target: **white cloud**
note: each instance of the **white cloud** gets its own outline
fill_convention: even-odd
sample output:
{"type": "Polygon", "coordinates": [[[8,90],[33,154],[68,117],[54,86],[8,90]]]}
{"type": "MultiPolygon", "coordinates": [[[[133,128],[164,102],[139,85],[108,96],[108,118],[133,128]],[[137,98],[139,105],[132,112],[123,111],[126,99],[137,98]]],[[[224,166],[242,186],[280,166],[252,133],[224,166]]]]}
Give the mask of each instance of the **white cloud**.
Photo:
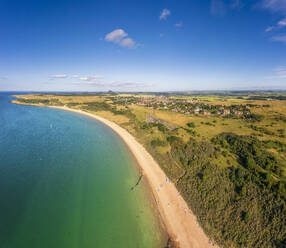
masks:
{"type": "Polygon", "coordinates": [[[86,80],[85,76],[83,79],[82,77],[82,82],[73,83],[76,85],[83,86],[87,86],[103,88],[109,88],[121,90],[125,89],[133,89],[144,88],[150,86],[149,84],[140,82],[126,81],[119,81],[105,82],[97,80],[91,80],[93,81],[86,80]]]}
{"type": "Polygon", "coordinates": [[[272,41],[282,42],[286,44],[286,35],[282,35],[278,36],[274,36],[270,39],[272,39],[272,41]]]}
{"type": "Polygon", "coordinates": [[[105,40],[109,42],[111,42],[120,45],[120,46],[125,48],[134,49],[140,46],[140,45],[135,42],[133,38],[127,37],[129,35],[122,29],[117,29],[109,33],[105,36],[105,40]]]}
{"type": "MultiPolygon", "coordinates": [[[[256,6],[270,11],[274,13],[281,13],[286,14],[286,0],[260,0],[260,1],[256,6]]],[[[286,26],[286,16],[285,18],[279,21],[278,22],[278,23],[269,27],[265,30],[267,32],[280,29],[286,26]]],[[[280,41],[285,42],[283,36],[275,36],[277,37],[273,37],[272,40],[276,41],[280,41]]]]}
{"type": "Polygon", "coordinates": [[[51,75],[51,78],[56,79],[64,79],[68,77],[68,75],[66,74],[54,74],[56,75],[51,75]]]}
{"type": "Polygon", "coordinates": [[[262,0],[260,4],[261,7],[269,10],[273,12],[281,12],[286,13],[286,1],[284,0],[262,0]]]}
{"type": "Polygon", "coordinates": [[[105,36],[105,40],[109,42],[117,43],[121,43],[120,42],[123,38],[128,36],[128,34],[122,29],[117,29],[109,33],[105,36]]]}
{"type": "Polygon", "coordinates": [[[87,87],[86,86],[103,88],[107,88],[126,89],[133,89],[145,87],[149,86],[148,84],[140,82],[126,81],[117,81],[107,82],[103,80],[105,78],[102,76],[98,75],[80,76],[76,75],[79,81],[72,84],[76,85],[81,86],[87,87]]]}
{"type": "Polygon", "coordinates": [[[121,39],[120,46],[125,47],[132,49],[136,48],[137,46],[135,41],[131,38],[126,38],[122,40],[121,39]]]}
{"type": "Polygon", "coordinates": [[[105,78],[102,76],[96,75],[92,75],[90,76],[78,77],[79,80],[89,82],[98,82],[99,80],[105,78]]]}
{"type": "Polygon", "coordinates": [[[277,25],[279,26],[277,27],[282,27],[286,26],[286,16],[285,18],[279,21],[277,25]]]}
{"type": "Polygon", "coordinates": [[[159,36],[161,37],[159,38],[163,38],[164,36],[165,35],[161,33],[159,36]]]}
{"type": "Polygon", "coordinates": [[[275,28],[272,26],[270,26],[266,28],[265,31],[265,32],[269,32],[273,30],[275,28]]]}
{"type": "Polygon", "coordinates": [[[176,23],[175,26],[176,27],[178,28],[183,27],[183,22],[178,22],[180,23],[176,23]]]}
{"type": "Polygon", "coordinates": [[[134,89],[146,87],[151,85],[144,83],[140,82],[126,81],[115,81],[108,84],[109,87],[111,87],[123,88],[134,89]]]}
{"type": "Polygon", "coordinates": [[[286,67],[280,66],[274,69],[275,75],[270,76],[266,76],[265,79],[286,79],[286,67]]]}
{"type": "Polygon", "coordinates": [[[159,17],[160,20],[166,20],[168,16],[172,15],[171,14],[171,11],[170,10],[165,8],[166,9],[163,9],[159,17]]]}
{"type": "Polygon", "coordinates": [[[277,25],[270,26],[266,28],[265,32],[271,32],[269,31],[280,29],[285,27],[286,25],[286,16],[285,18],[277,22],[277,25]]]}
{"type": "Polygon", "coordinates": [[[124,80],[114,81],[108,82],[104,81],[104,77],[99,75],[80,76],[76,75],[75,75],[78,81],[71,84],[84,87],[92,87],[105,88],[110,89],[108,88],[119,90],[133,89],[144,88],[152,85],[146,83],[133,81],[128,81],[124,80]]]}
{"type": "Polygon", "coordinates": [[[87,78],[89,77],[79,77],[79,80],[86,81],[90,80],[87,78]]]}

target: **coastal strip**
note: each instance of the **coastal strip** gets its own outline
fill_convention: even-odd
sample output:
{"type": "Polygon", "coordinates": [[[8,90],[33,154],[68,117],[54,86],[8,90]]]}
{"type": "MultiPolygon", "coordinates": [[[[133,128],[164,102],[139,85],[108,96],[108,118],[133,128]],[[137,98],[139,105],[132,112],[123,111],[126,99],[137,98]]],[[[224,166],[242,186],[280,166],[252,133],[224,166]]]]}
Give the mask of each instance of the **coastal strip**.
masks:
{"type": "MultiPolygon", "coordinates": [[[[51,106],[54,108],[73,112],[91,117],[101,122],[110,128],[118,134],[126,144],[135,157],[147,180],[154,196],[161,216],[168,233],[176,244],[181,248],[218,248],[209,239],[200,226],[195,216],[189,208],[187,204],[174,185],[167,177],[158,164],[142,145],[136,141],[136,139],[126,130],[115,123],[97,115],[80,110],[65,107],[51,106]]],[[[16,100],[14,103],[18,103],[16,100]]]]}

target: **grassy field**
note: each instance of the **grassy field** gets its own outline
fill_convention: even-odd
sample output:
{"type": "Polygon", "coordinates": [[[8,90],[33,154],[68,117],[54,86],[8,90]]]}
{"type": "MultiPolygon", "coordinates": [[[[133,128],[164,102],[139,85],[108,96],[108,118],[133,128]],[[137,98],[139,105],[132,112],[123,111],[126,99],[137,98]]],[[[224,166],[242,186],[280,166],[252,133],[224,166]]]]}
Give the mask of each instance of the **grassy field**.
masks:
{"type": "Polygon", "coordinates": [[[180,113],[167,109],[149,106],[141,102],[157,99],[155,95],[126,94],[74,95],[46,95],[38,94],[18,96],[18,101],[23,104],[49,105],[66,106],[97,114],[120,125],[129,131],[151,154],[176,185],[195,214],[206,233],[222,247],[286,247],[286,201],[286,100],[277,100],[281,96],[273,93],[265,93],[257,96],[252,94],[240,96],[232,95],[212,95],[182,96],[170,95],[166,98],[157,98],[176,104],[189,101],[202,106],[221,106],[226,107],[237,106],[245,108],[249,113],[247,117],[233,115],[180,113]]]}

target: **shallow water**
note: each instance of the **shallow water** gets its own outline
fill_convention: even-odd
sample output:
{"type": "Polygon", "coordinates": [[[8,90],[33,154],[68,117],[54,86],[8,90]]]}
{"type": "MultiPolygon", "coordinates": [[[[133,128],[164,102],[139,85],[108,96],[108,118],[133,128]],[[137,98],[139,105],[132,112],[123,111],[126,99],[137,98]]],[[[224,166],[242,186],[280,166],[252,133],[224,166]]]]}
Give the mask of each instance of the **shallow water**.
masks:
{"type": "Polygon", "coordinates": [[[11,97],[6,93],[0,93],[0,244],[0,248],[50,248],[133,247],[161,247],[164,236],[153,208],[148,197],[144,183],[140,184],[135,190],[131,191],[131,187],[136,183],[139,175],[136,162],[122,140],[112,130],[95,120],[75,113],[54,109],[17,105],[10,103],[11,97]]]}

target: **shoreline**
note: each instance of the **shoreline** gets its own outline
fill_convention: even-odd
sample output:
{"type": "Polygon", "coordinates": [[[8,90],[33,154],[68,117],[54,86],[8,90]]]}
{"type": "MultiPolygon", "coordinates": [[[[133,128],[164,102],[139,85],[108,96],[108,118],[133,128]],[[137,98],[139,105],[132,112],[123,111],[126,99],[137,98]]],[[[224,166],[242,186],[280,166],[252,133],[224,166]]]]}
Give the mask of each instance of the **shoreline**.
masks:
{"type": "MultiPolygon", "coordinates": [[[[87,116],[97,120],[109,127],[122,139],[135,158],[138,165],[146,178],[149,185],[157,207],[158,207],[159,217],[163,223],[167,233],[180,248],[213,248],[218,246],[212,244],[200,226],[195,216],[189,208],[187,204],[174,185],[167,177],[158,164],[143,146],[126,130],[115,123],[97,115],[83,111],[66,107],[52,106],[43,106],[44,107],[49,107],[73,112],[87,116]]],[[[35,105],[39,107],[43,105],[35,105]]],[[[12,101],[17,104],[18,102],[12,101]]]]}

